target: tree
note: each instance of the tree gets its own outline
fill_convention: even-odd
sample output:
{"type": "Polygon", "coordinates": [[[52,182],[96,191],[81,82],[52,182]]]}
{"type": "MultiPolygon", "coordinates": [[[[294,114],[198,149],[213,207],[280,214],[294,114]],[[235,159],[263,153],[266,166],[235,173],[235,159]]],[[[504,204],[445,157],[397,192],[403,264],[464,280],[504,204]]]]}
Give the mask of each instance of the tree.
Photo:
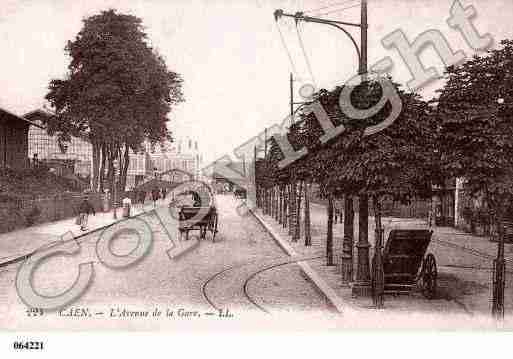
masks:
{"type": "MultiPolygon", "coordinates": [[[[428,103],[424,102],[417,94],[403,92],[396,83],[396,88],[403,105],[403,109],[399,116],[390,126],[379,132],[365,137],[365,128],[383,122],[393,109],[389,102],[375,115],[365,120],[354,120],[344,115],[338,106],[339,95],[343,88],[339,87],[332,91],[321,90],[316,97],[328,115],[329,119],[334,126],[344,125],[345,132],[322,144],[319,138],[324,134],[320,124],[313,113],[305,112],[299,122],[290,127],[286,135],[291,145],[296,151],[303,147],[308,149],[307,154],[286,167],[279,170],[277,163],[285,157],[277,145],[273,145],[267,159],[265,172],[259,175],[267,180],[269,186],[282,180],[312,179],[318,184],[323,196],[328,199],[328,222],[326,247],[327,265],[333,265],[333,198],[345,197],[344,253],[348,270],[344,275],[344,280],[352,281],[353,221],[352,196],[369,196],[373,199],[376,225],[376,234],[374,264],[374,299],[377,307],[382,306],[383,290],[383,264],[381,260],[382,237],[383,233],[381,222],[381,200],[387,196],[399,201],[406,202],[417,196],[429,196],[431,192],[431,183],[437,180],[438,168],[435,164],[435,155],[433,138],[436,133],[435,122],[428,103]]],[[[353,105],[359,108],[369,108],[381,99],[381,85],[373,79],[352,89],[353,105]]],[[[368,264],[368,250],[366,255],[368,264]]]]}
{"type": "Polygon", "coordinates": [[[445,76],[447,81],[445,87],[441,90],[437,112],[439,124],[438,140],[440,149],[440,161],[442,170],[450,177],[464,177],[466,187],[474,195],[483,196],[486,200],[499,235],[499,243],[495,263],[495,275],[492,314],[501,318],[504,313],[504,244],[502,238],[502,229],[500,223],[505,219],[507,207],[513,198],[513,62],[513,40],[503,40],[501,49],[495,49],[482,56],[476,56],[459,67],[448,67],[445,76]]]}
{"type": "Polygon", "coordinates": [[[112,191],[114,184],[114,162],[118,163],[120,176],[119,189],[124,190],[129,162],[129,151],[140,152],[145,140],[155,143],[166,139],[171,140],[171,135],[167,128],[167,115],[175,105],[183,101],[181,76],[176,73],[168,70],[163,58],[149,45],[147,35],[143,30],[142,20],[134,16],[118,13],[114,10],[108,10],[83,20],[83,27],[74,40],[68,42],[65,50],[71,59],[65,80],[55,79],[50,82],[49,91],[46,98],[55,110],[56,116],[49,121],[48,128],[51,134],[56,133],[61,143],[69,141],[71,136],[77,136],[89,139],[93,148],[93,190],[103,189],[104,181],[108,179],[112,191]]]}
{"type": "MultiPolygon", "coordinates": [[[[345,148],[343,161],[339,165],[334,175],[342,183],[346,183],[352,185],[349,189],[354,195],[366,194],[372,199],[375,221],[375,239],[373,263],[373,296],[376,307],[381,307],[383,303],[384,284],[382,254],[381,250],[384,242],[381,218],[381,201],[386,197],[406,203],[417,197],[429,197],[431,193],[431,185],[437,172],[433,170],[434,154],[431,141],[435,132],[434,123],[429,106],[417,94],[403,92],[396,84],[396,89],[402,101],[402,111],[397,119],[387,128],[371,136],[362,136],[356,141],[339,141],[339,145],[345,148]]],[[[371,82],[354,91],[361,94],[358,98],[362,103],[366,101],[370,104],[375,103],[380,95],[379,85],[371,82]]],[[[389,113],[391,106],[385,106],[380,112],[365,122],[364,126],[370,126],[383,121],[389,113]]],[[[363,129],[354,128],[354,135],[363,133],[363,129]]],[[[366,104],[361,104],[364,109],[366,104]]]]}

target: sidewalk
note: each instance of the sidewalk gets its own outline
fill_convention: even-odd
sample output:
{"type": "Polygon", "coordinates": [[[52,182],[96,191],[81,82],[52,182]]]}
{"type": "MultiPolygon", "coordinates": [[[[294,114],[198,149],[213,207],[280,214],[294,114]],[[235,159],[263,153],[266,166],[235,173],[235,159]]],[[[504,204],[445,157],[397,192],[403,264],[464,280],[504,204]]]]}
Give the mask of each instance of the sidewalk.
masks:
{"type": "MultiPolygon", "coordinates": [[[[69,231],[75,237],[82,236],[99,230],[123,219],[122,215],[123,209],[117,207],[117,219],[115,220],[113,214],[113,210],[106,212],[97,212],[95,216],[89,215],[88,230],[82,231],[79,225],[75,224],[76,216],[60,221],[44,223],[10,232],[0,234],[0,266],[2,266],[18,260],[40,248],[53,242],[61,240],[64,234],[70,239],[69,231]]],[[[144,212],[142,205],[134,205],[131,210],[131,216],[135,216],[144,212]]],[[[148,201],[144,207],[151,207],[148,201]]]]}
{"type": "MultiPolygon", "coordinates": [[[[497,243],[489,242],[489,238],[470,235],[449,227],[432,227],[433,237],[427,252],[435,255],[438,267],[438,285],[437,298],[428,301],[416,290],[411,295],[385,296],[385,309],[405,313],[417,312],[438,314],[477,315],[489,315],[491,308],[492,272],[493,260],[496,254],[497,243]]],[[[337,223],[334,227],[334,240],[335,266],[326,267],[325,259],[309,262],[314,271],[336,292],[345,305],[355,310],[363,310],[372,308],[372,299],[367,297],[354,298],[349,287],[341,284],[340,255],[342,250],[343,224],[337,223]]],[[[264,216],[260,210],[256,212],[279,237],[299,255],[313,255],[325,252],[327,218],[325,206],[316,204],[311,204],[311,222],[312,246],[305,248],[303,222],[301,229],[301,239],[297,242],[292,242],[288,232],[288,228],[284,228],[269,216],[264,216]]],[[[385,241],[393,228],[428,228],[425,221],[417,219],[384,218],[382,222],[385,228],[385,241]]],[[[507,274],[505,300],[507,314],[513,312],[513,280],[507,274]]],[[[513,272],[513,245],[506,245],[507,270],[513,272]]],[[[369,217],[369,243],[374,246],[374,218],[369,217]]],[[[358,242],[358,214],[355,213],[354,242],[358,242]]],[[[354,251],[355,260],[357,251],[355,246],[354,251]]],[[[374,252],[371,247],[371,259],[374,252]]]]}

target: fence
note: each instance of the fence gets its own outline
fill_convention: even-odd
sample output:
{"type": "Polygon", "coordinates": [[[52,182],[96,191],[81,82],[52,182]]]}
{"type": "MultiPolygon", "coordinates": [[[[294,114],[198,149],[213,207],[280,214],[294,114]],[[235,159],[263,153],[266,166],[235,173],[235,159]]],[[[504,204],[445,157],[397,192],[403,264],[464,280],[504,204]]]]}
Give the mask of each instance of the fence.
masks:
{"type": "MultiPolygon", "coordinates": [[[[429,214],[430,206],[430,200],[424,200],[414,199],[407,205],[397,202],[390,200],[384,200],[382,203],[382,215],[385,217],[410,218],[428,218],[429,214]]],[[[369,213],[373,215],[372,203],[369,203],[369,213]]]]}
{"type": "MultiPolygon", "coordinates": [[[[431,204],[429,200],[413,199],[408,205],[402,204],[399,202],[387,199],[381,200],[382,210],[382,217],[411,218],[428,219],[431,204]]],[[[326,205],[327,201],[321,198],[318,194],[315,194],[311,201],[315,203],[326,205]]],[[[353,209],[355,213],[359,212],[358,205],[358,197],[353,197],[353,209]]],[[[369,215],[374,217],[374,213],[372,200],[369,200],[369,215]]],[[[337,206],[343,210],[343,206],[341,198],[335,201],[335,208],[337,206]]]]}
{"type": "MultiPolygon", "coordinates": [[[[52,197],[32,199],[21,199],[4,202],[0,202],[0,233],[7,232],[37,224],[61,220],[72,217],[78,214],[77,210],[80,202],[83,198],[83,194],[75,193],[63,193],[52,197]]],[[[97,193],[90,193],[89,200],[96,210],[100,212],[101,206],[101,196],[97,193]]]]}

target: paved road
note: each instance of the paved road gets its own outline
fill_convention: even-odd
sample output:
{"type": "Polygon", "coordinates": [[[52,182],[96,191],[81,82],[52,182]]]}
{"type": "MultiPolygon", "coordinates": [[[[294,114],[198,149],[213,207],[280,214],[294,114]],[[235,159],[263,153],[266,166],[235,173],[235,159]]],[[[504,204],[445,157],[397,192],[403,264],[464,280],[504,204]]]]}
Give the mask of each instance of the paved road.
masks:
{"type": "MultiPolygon", "coordinates": [[[[202,241],[199,246],[176,260],[170,260],[165,251],[173,246],[154,213],[142,216],[149,225],[153,234],[153,247],[146,257],[137,264],[125,269],[111,269],[101,264],[96,255],[95,248],[100,232],[82,238],[80,255],[68,257],[55,257],[42,264],[35,273],[33,281],[37,290],[43,295],[56,295],[74,281],[78,273],[78,264],[93,261],[95,274],[91,285],[84,295],[73,304],[86,317],[63,316],[56,312],[45,314],[39,317],[29,317],[14,288],[14,283],[18,264],[0,269],[0,324],[3,329],[22,329],[26,330],[111,328],[140,330],[149,329],[163,329],[187,326],[196,327],[195,321],[212,322],[213,318],[228,321],[232,321],[257,316],[267,316],[245,296],[241,285],[255,270],[264,268],[266,263],[274,263],[285,257],[283,253],[252,216],[240,217],[236,212],[237,200],[230,196],[221,196],[216,200],[220,215],[219,230],[215,243],[209,240],[202,241]],[[233,314],[234,318],[219,318],[219,314],[209,302],[209,300],[226,315],[226,310],[233,314]],[[151,317],[156,307],[163,313],[159,317],[151,317]],[[259,263],[258,267],[244,266],[248,262],[259,263]],[[225,270],[233,266],[242,266],[240,270],[225,270]],[[166,318],[166,310],[175,314],[166,318]],[[137,316],[127,320],[126,315],[137,316]],[[215,275],[224,270],[221,275],[215,275]]],[[[259,274],[247,283],[247,291],[251,299],[271,313],[283,310],[327,311],[325,301],[300,274],[298,269],[293,263],[265,271],[265,282],[259,274]]],[[[137,236],[126,233],[113,242],[112,251],[119,255],[128,253],[137,246],[137,236]]],[[[177,232],[175,227],[170,234],[176,238],[177,232]]]]}
{"type": "MultiPolygon", "coordinates": [[[[490,300],[492,291],[493,259],[496,255],[496,244],[491,242],[486,238],[464,234],[452,228],[438,227],[431,227],[434,233],[427,251],[435,255],[438,267],[439,297],[452,299],[464,306],[466,311],[475,314],[489,314],[491,309],[490,300]]],[[[313,242],[324,242],[326,230],[326,207],[315,204],[311,208],[312,219],[313,242]]],[[[506,276],[505,301],[505,310],[509,315],[513,314],[513,245],[507,244],[506,249],[506,256],[508,272],[506,276]]],[[[388,238],[389,231],[394,228],[427,228],[425,221],[413,219],[386,218],[382,221],[385,228],[385,237],[388,238]]],[[[335,245],[340,251],[343,234],[343,224],[336,224],[334,228],[335,245]]],[[[369,241],[372,245],[374,241],[374,225],[373,218],[369,218],[369,241]]],[[[358,216],[356,213],[355,218],[355,244],[358,238],[358,216]]]]}

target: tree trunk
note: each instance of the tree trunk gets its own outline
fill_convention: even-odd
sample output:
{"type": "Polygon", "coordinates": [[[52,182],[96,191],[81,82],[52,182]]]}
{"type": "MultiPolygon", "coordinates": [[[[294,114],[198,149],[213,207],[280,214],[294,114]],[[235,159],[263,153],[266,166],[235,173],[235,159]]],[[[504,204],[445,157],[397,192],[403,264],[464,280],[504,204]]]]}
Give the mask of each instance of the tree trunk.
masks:
{"type": "Polygon", "coordinates": [[[327,266],[331,266],[334,265],[333,252],[333,223],[334,215],[333,198],[331,194],[328,195],[327,218],[327,231],[326,250],[327,262],[327,266]]]}
{"type": "Polygon", "coordinates": [[[271,188],[268,188],[267,191],[267,213],[270,217],[272,215],[271,210],[271,203],[272,205],[271,197],[272,193],[271,188]]]}
{"type": "Polygon", "coordinates": [[[306,182],[305,185],[305,191],[304,220],[305,242],[305,246],[311,246],[312,242],[311,241],[311,230],[310,225],[311,227],[310,216],[310,192],[309,194],[311,184],[310,184],[306,182]]]}
{"type": "Polygon", "coordinates": [[[269,214],[268,197],[268,187],[267,189],[266,187],[264,196],[265,200],[265,214],[267,215],[269,214]]]}
{"type": "MultiPolygon", "coordinates": [[[[105,183],[106,175],[105,173],[107,169],[106,167],[107,159],[107,154],[108,150],[106,144],[102,144],[101,147],[101,163],[99,177],[99,189],[102,194],[103,192],[105,187],[105,183]]],[[[108,179],[108,174],[107,177],[108,179]]]]}
{"type": "Polygon", "coordinates": [[[271,212],[271,190],[269,187],[267,190],[267,213],[270,217],[272,215],[271,212]]]}
{"type": "Polygon", "coordinates": [[[274,201],[274,214],[273,218],[277,221],[278,221],[278,205],[279,197],[278,193],[277,186],[275,186],[273,187],[274,201]]]}
{"type": "Polygon", "coordinates": [[[283,189],[283,228],[286,228],[288,224],[288,185],[286,184],[283,189]]]}
{"type": "Polygon", "coordinates": [[[300,239],[300,233],[301,205],[303,186],[303,181],[299,181],[299,185],[297,197],[296,219],[296,225],[294,237],[294,240],[297,241],[300,239]]]}
{"type": "Polygon", "coordinates": [[[271,218],[274,218],[275,213],[274,210],[275,210],[274,205],[274,194],[275,196],[274,190],[274,186],[270,188],[270,212],[271,218]]]}
{"type": "Polygon", "coordinates": [[[368,228],[368,195],[359,195],[359,233],[357,247],[357,262],[356,281],[360,283],[369,283],[370,277],[369,255],[368,228]]]}
{"type": "Polygon", "coordinates": [[[263,207],[262,205],[263,210],[263,214],[266,215],[267,215],[267,192],[266,188],[263,188],[262,191],[262,195],[263,207]]]}
{"type": "Polygon", "coordinates": [[[296,199],[295,192],[295,182],[294,180],[290,183],[289,188],[290,193],[289,202],[289,229],[288,234],[289,236],[293,236],[295,232],[295,212],[296,208],[295,197],[296,199]]]}
{"type": "Polygon", "coordinates": [[[281,185],[278,188],[279,197],[278,210],[278,222],[279,224],[283,224],[283,189],[281,185]]]}
{"type": "Polygon", "coordinates": [[[343,214],[344,222],[343,253],[343,257],[346,262],[344,265],[344,269],[345,273],[343,273],[344,278],[348,281],[352,281],[353,269],[353,256],[354,234],[354,216],[353,199],[350,195],[345,195],[344,198],[344,216],[343,214]]]}
{"type": "Polygon", "coordinates": [[[373,271],[372,284],[373,300],[375,308],[383,308],[384,302],[383,303],[384,291],[384,274],[382,253],[383,241],[383,230],[381,222],[381,204],[379,198],[375,195],[373,198],[373,202],[375,222],[376,229],[375,232],[375,243],[374,254],[372,264],[372,273],[373,271]]]}
{"type": "Polygon", "coordinates": [[[112,209],[115,203],[116,203],[115,194],[114,172],[114,159],[112,153],[112,149],[110,147],[106,148],[106,152],[107,158],[106,157],[108,171],[107,172],[107,178],[109,185],[109,189],[111,196],[111,207],[112,209]]]}
{"type": "Polygon", "coordinates": [[[278,196],[276,188],[276,186],[273,186],[273,219],[277,221],[278,217],[277,212],[278,214],[278,196]]]}
{"type": "Polygon", "coordinates": [[[344,195],[344,212],[343,216],[344,220],[344,234],[342,246],[342,264],[341,262],[342,270],[342,281],[344,284],[348,284],[353,281],[353,256],[354,234],[354,217],[353,198],[348,195],[344,195]]]}
{"type": "Polygon", "coordinates": [[[505,218],[505,206],[510,200],[504,201],[504,198],[503,201],[495,202],[495,211],[496,218],[494,222],[496,223],[498,240],[497,245],[497,257],[494,259],[493,264],[494,271],[493,278],[492,303],[492,315],[496,320],[504,320],[504,294],[505,286],[506,264],[504,256],[505,247],[504,244],[504,231],[503,222],[505,218]]]}
{"type": "Polygon", "coordinates": [[[122,160],[123,165],[121,169],[120,182],[120,186],[123,191],[125,190],[126,186],[127,178],[127,174],[130,161],[129,151],[129,147],[126,143],[125,148],[123,155],[123,162],[122,160]]]}
{"type": "Polygon", "coordinates": [[[115,173],[115,182],[117,195],[120,200],[122,196],[122,190],[120,185],[122,169],[123,166],[120,147],[117,146],[114,148],[115,160],[117,163],[117,173],[115,173]]]}
{"type": "Polygon", "coordinates": [[[91,186],[93,191],[96,192],[99,190],[99,173],[100,155],[101,157],[100,149],[100,145],[97,141],[92,141],[92,171],[91,186]]]}

